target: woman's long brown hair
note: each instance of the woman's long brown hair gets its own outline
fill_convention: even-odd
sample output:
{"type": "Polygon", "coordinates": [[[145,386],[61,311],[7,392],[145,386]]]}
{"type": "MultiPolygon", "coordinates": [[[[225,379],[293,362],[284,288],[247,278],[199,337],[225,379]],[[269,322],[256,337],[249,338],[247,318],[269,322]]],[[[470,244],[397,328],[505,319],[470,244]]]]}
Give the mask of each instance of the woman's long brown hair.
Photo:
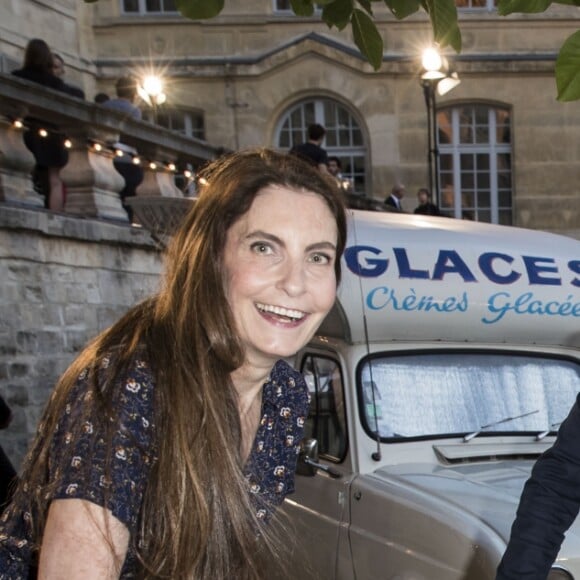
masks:
{"type": "Polygon", "coordinates": [[[276,555],[277,547],[271,527],[258,525],[250,502],[240,454],[241,429],[236,394],[229,374],[243,363],[244,355],[225,293],[223,255],[227,230],[249,209],[256,195],[267,185],[281,185],[296,190],[314,192],[324,199],[336,220],[338,233],[336,269],[337,283],[340,279],[340,259],[346,240],[345,212],[340,194],[332,182],[298,158],[262,148],[233,154],[211,164],[201,175],[207,183],[169,246],[164,284],[158,294],[136,306],[89,345],[62,376],[45,411],[40,434],[31,449],[11,509],[31,511],[35,541],[40,543],[52,490],[58,482],[47,480],[50,437],[58,422],[70,392],[83,369],[92,369],[94,398],[107,422],[109,444],[118,425],[112,401],[115,389],[134,356],[143,348],[154,372],[155,460],[146,488],[136,536],[131,540],[142,565],[141,578],[202,579],[255,579],[264,577],[263,562],[276,555]],[[103,360],[113,352],[112,365],[103,376],[103,360]]]}

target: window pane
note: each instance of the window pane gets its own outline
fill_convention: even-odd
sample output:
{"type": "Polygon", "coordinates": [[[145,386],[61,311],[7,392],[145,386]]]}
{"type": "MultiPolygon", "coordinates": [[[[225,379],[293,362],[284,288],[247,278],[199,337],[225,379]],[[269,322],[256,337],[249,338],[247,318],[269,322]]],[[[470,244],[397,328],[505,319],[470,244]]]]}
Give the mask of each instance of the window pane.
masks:
{"type": "Polygon", "coordinates": [[[512,221],[512,214],[511,210],[500,210],[499,212],[498,219],[498,223],[501,225],[511,225],[512,221]]]}
{"type": "Polygon", "coordinates": [[[567,415],[580,389],[579,366],[571,361],[500,353],[460,353],[440,352],[442,353],[401,356],[387,356],[372,360],[372,375],[369,361],[363,366],[361,383],[358,387],[364,404],[362,420],[370,431],[375,431],[377,420],[381,438],[398,437],[402,438],[435,435],[461,435],[481,430],[482,425],[489,425],[480,436],[496,432],[523,433],[539,433],[562,421],[567,415]],[[511,416],[513,420],[502,422],[511,416]]]}
{"type": "Polygon", "coordinates": [[[160,12],[161,10],[161,0],[146,0],[146,11],[149,12],[160,12]]]}
{"type": "Polygon", "coordinates": [[[175,4],[175,0],[163,0],[163,7],[164,11],[169,12],[176,12],[177,8],[175,4]]]}
{"type": "Polygon", "coordinates": [[[138,0],[123,0],[123,11],[128,13],[135,12],[139,12],[139,4],[138,0]]]}
{"type": "Polygon", "coordinates": [[[290,11],[291,7],[290,0],[276,0],[275,3],[275,10],[278,11],[290,11]]]}
{"type": "Polygon", "coordinates": [[[475,184],[474,183],[474,175],[471,173],[462,173],[461,178],[461,183],[462,189],[473,189],[475,184]]]}
{"type": "Polygon", "coordinates": [[[491,199],[490,192],[488,191],[479,191],[477,197],[477,203],[478,207],[485,208],[490,208],[491,206],[491,199]]]}
{"type": "Polygon", "coordinates": [[[490,189],[490,173],[478,172],[477,175],[477,186],[478,190],[484,190],[489,191],[490,189]]]}
{"type": "Polygon", "coordinates": [[[446,110],[447,111],[439,111],[437,114],[438,136],[438,142],[447,144],[452,142],[452,129],[450,111],[446,110]]]}
{"type": "Polygon", "coordinates": [[[485,210],[481,208],[477,210],[477,221],[487,223],[492,223],[491,216],[491,211],[489,210],[485,210]]]}
{"type": "Polygon", "coordinates": [[[498,172],[498,188],[501,189],[511,189],[511,173],[506,172],[502,171],[503,172],[498,172]]]}
{"type": "Polygon", "coordinates": [[[503,208],[511,208],[511,192],[509,191],[500,191],[498,194],[498,205],[503,208]]]}

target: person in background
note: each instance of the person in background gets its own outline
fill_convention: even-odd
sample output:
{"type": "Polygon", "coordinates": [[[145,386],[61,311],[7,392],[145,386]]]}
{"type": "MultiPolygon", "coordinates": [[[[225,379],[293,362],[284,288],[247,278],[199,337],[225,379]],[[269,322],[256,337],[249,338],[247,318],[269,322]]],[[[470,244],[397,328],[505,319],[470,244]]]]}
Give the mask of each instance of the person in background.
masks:
{"type": "Polygon", "coordinates": [[[0,520],[0,570],[11,580],[26,579],[30,564],[38,557],[40,578],[127,578],[268,579],[276,576],[272,564],[284,565],[284,529],[272,520],[277,506],[294,490],[294,472],[309,405],[308,388],[302,375],[284,360],[303,348],[333,306],[341,273],[341,258],[346,240],[346,215],[339,190],[316,169],[294,156],[259,148],[224,156],[200,171],[204,185],[168,248],[165,281],[158,293],[139,304],[89,344],[61,378],[47,406],[12,501],[0,520]]]}
{"type": "MultiPolygon", "coordinates": [[[[123,143],[119,142],[115,144],[116,149],[122,152],[122,155],[115,156],[114,163],[115,168],[121,175],[126,183],[120,193],[121,201],[124,208],[128,215],[130,222],[133,219],[132,208],[124,201],[129,197],[135,196],[137,188],[143,180],[144,176],[143,169],[139,166],[132,162],[137,153],[136,149],[123,143]]],[[[137,93],[137,80],[129,76],[119,77],[116,83],[116,97],[105,101],[102,105],[106,108],[119,111],[128,117],[138,120],[142,120],[142,112],[134,103],[137,93]]]]}
{"type": "MultiPolygon", "coordinates": [[[[64,192],[63,183],[60,177],[60,171],[68,161],[68,152],[64,145],[64,137],[57,128],[46,120],[31,119],[27,120],[28,129],[24,135],[24,141],[29,150],[33,153],[36,163],[33,178],[36,188],[45,197],[45,207],[54,211],[64,211],[64,192]],[[48,129],[48,137],[41,137],[38,132],[40,128],[48,129]]],[[[15,76],[73,96],[79,97],[78,92],[53,73],[53,55],[47,43],[41,39],[33,39],[28,42],[25,52],[23,67],[11,72],[15,76]]]]}
{"type": "Polygon", "coordinates": [[[308,140],[304,143],[296,145],[290,150],[290,153],[299,156],[316,167],[322,172],[328,174],[328,155],[325,149],[321,145],[324,139],[327,130],[320,124],[310,124],[307,130],[308,140]]]}
{"type": "Polygon", "coordinates": [[[523,489],[507,547],[497,571],[496,580],[546,580],[551,567],[557,556],[566,532],[577,517],[580,507],[580,395],[559,429],[555,443],[535,463],[530,476],[523,489]]]}
{"type": "MultiPolygon", "coordinates": [[[[16,482],[17,474],[11,462],[5,453],[0,445],[0,515],[9,501],[11,496],[12,487],[16,482]]],[[[0,396],[0,430],[8,427],[12,420],[12,413],[10,408],[6,403],[4,399],[0,396]]]]}
{"type": "Polygon", "coordinates": [[[109,95],[103,92],[98,92],[94,97],[94,102],[97,104],[103,104],[108,101],[110,100],[110,99],[109,95]]]}
{"type": "Polygon", "coordinates": [[[403,212],[402,208],[401,201],[404,196],[406,191],[405,186],[399,183],[400,184],[395,184],[392,188],[391,193],[385,200],[385,204],[390,211],[399,212],[403,212]]]}
{"type": "Polygon", "coordinates": [[[436,205],[432,203],[431,198],[431,194],[427,188],[420,188],[417,193],[418,205],[413,212],[416,214],[437,216],[441,215],[439,209],[436,205]]]}
{"type": "MultiPolygon", "coordinates": [[[[52,70],[53,74],[64,81],[65,71],[65,66],[63,58],[59,54],[52,52],[53,62],[53,68],[52,70]]],[[[69,90],[71,95],[75,96],[82,99],[85,99],[85,94],[83,90],[75,86],[65,82],[65,83],[69,90]]]]}
{"type": "Polygon", "coordinates": [[[336,181],[339,188],[346,193],[349,194],[353,193],[352,181],[345,177],[342,172],[342,164],[339,158],[335,156],[328,156],[328,172],[333,176],[336,181]]]}

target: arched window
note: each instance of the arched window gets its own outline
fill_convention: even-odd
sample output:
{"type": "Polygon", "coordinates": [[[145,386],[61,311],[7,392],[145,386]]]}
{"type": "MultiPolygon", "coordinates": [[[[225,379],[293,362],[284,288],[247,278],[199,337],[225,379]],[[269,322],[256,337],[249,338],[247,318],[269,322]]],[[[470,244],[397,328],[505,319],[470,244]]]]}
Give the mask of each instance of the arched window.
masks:
{"type": "Polygon", "coordinates": [[[307,141],[307,129],[310,124],[317,123],[325,127],[326,131],[325,139],[322,145],[326,150],[329,156],[336,156],[341,160],[343,176],[350,180],[353,185],[353,191],[357,194],[367,194],[368,181],[367,177],[366,160],[367,149],[362,131],[357,121],[346,107],[334,100],[321,98],[303,101],[293,106],[284,113],[279,121],[275,138],[278,147],[283,150],[288,150],[295,145],[307,141]]]}
{"type": "Polygon", "coordinates": [[[441,210],[445,215],[485,222],[508,225],[512,223],[512,197],[511,128],[510,109],[503,107],[496,107],[483,104],[466,104],[460,106],[441,108],[437,112],[441,210]]]}

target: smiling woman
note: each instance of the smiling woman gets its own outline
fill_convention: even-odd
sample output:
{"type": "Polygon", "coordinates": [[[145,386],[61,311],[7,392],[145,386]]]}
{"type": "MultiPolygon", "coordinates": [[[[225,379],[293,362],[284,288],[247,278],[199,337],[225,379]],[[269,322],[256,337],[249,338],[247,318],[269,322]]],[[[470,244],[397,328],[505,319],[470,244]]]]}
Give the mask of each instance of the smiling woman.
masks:
{"type": "Polygon", "coordinates": [[[303,348],[334,303],[346,235],[345,214],[340,193],[323,175],[295,157],[266,150],[250,150],[220,159],[202,173],[206,184],[168,249],[166,278],[161,292],[136,306],[89,345],[62,377],[46,410],[15,495],[0,524],[0,571],[12,580],[25,579],[38,560],[41,578],[111,578],[255,579],[272,577],[272,565],[283,562],[279,528],[266,524],[286,495],[293,491],[297,451],[309,405],[304,378],[281,359],[303,348]]]}

